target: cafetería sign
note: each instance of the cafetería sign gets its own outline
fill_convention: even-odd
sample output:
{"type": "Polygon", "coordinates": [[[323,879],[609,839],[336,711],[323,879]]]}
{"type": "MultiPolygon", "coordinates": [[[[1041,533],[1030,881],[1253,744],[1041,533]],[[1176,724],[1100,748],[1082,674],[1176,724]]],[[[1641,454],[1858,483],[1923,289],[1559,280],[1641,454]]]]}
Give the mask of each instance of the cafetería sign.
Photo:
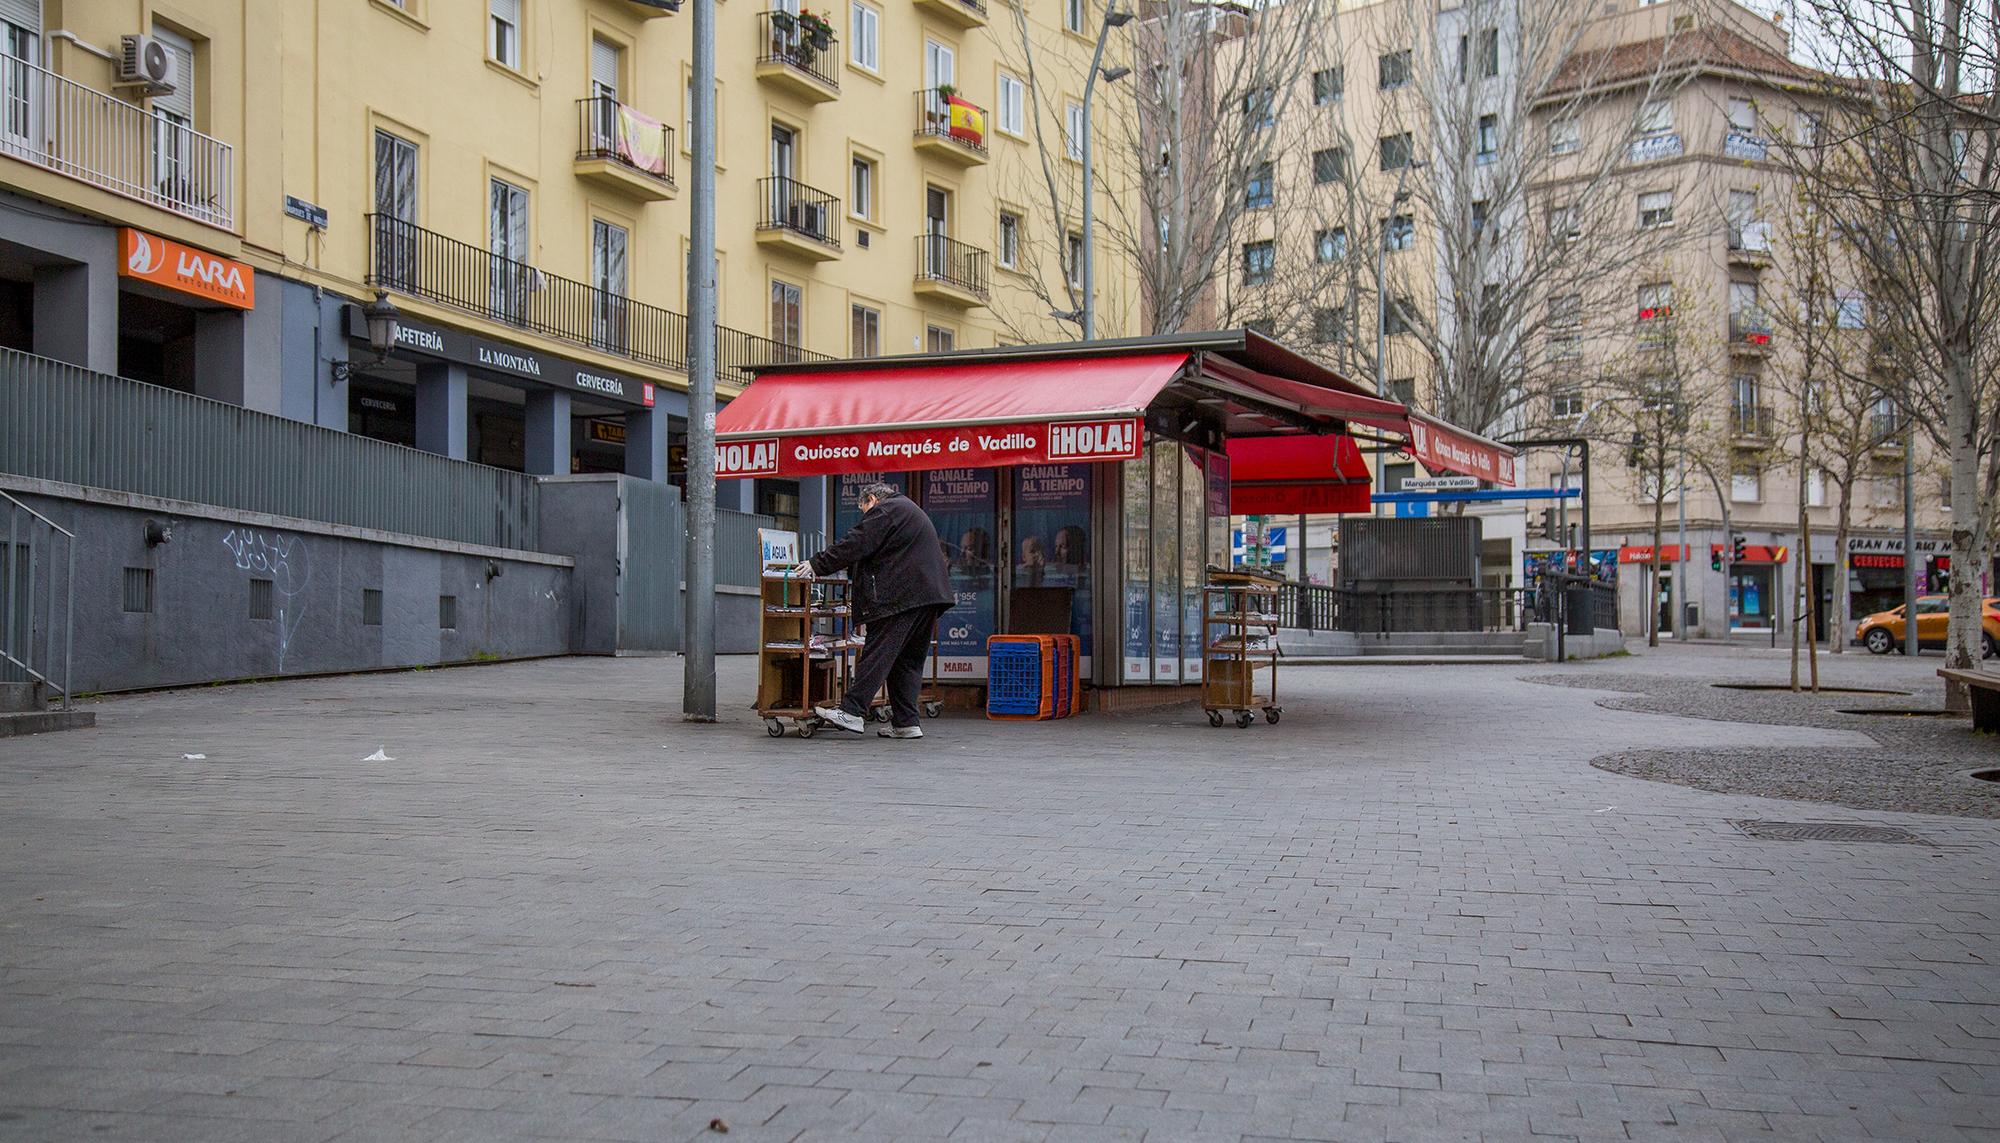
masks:
{"type": "MultiPolygon", "coordinates": [[[[655,405],[655,385],[526,347],[501,342],[403,317],[398,323],[395,345],[398,351],[461,363],[489,373],[511,376],[565,390],[578,391],[635,406],[648,407],[655,405]]],[[[367,323],[358,306],[347,306],[348,336],[357,340],[367,340],[367,323]]]]}
{"type": "Polygon", "coordinates": [[[950,467],[980,467],[1137,459],[1141,454],[1140,420],[1124,419],[847,432],[786,437],[756,436],[722,439],[717,446],[716,474],[719,478],[831,475],[855,471],[908,471],[950,467]]]}
{"type": "Polygon", "coordinates": [[[153,283],[166,289],[245,310],[254,309],[255,273],[249,265],[132,228],[121,228],[119,276],[153,283]]]}

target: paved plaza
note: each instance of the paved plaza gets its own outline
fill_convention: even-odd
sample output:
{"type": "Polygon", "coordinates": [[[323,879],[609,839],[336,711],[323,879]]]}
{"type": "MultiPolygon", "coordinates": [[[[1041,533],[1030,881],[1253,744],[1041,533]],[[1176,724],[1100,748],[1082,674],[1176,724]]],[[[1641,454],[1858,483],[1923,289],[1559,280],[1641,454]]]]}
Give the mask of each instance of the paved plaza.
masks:
{"type": "MultiPolygon", "coordinates": [[[[1854,729],[1735,722],[1614,707],[1629,694],[1525,681],[1548,674],[1782,679],[1771,652],[1693,646],[1595,664],[1300,668],[1286,674],[1283,723],[1216,730],[1188,709],[1021,725],[947,716],[924,741],[769,738],[749,711],[751,664],[726,664],[720,726],[680,724],[678,661],[578,659],[203,689],[103,701],[97,729],[0,742],[0,1140],[634,1140],[854,1138],[1007,1140],[2000,1139],[2000,822],[1716,793],[1592,768],[1591,759],[1630,750],[1811,749],[1835,760],[1877,744],[1854,729]],[[1758,840],[1731,824],[1745,819],[1895,825],[1918,842],[1758,840]]],[[[1828,672],[1933,693],[1935,664],[1848,655],[1828,672]]]]}

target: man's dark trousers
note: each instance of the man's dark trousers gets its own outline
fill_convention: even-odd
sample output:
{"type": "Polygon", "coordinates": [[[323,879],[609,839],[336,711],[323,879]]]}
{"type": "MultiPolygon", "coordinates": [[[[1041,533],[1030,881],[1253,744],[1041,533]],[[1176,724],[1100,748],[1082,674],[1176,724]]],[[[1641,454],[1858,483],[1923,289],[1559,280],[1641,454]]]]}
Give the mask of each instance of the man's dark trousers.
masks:
{"type": "Polygon", "coordinates": [[[947,608],[925,606],[871,619],[866,626],[866,639],[841,706],[845,712],[865,719],[875,696],[886,680],[892,713],[892,726],[903,728],[919,725],[919,706],[924,670],[938,619],[947,608]]]}

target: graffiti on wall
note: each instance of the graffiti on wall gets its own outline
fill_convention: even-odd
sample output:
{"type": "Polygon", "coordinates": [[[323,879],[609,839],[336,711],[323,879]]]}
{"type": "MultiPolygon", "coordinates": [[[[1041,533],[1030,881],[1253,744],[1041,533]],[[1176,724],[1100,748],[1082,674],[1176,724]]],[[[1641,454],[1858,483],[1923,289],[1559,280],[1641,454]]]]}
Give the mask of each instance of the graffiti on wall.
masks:
{"type": "Polygon", "coordinates": [[[238,527],[230,530],[222,541],[238,570],[271,581],[274,596],[272,618],[276,625],[277,645],[277,669],[281,674],[286,668],[286,659],[305,611],[304,593],[310,580],[308,549],[302,537],[274,531],[238,527]]]}

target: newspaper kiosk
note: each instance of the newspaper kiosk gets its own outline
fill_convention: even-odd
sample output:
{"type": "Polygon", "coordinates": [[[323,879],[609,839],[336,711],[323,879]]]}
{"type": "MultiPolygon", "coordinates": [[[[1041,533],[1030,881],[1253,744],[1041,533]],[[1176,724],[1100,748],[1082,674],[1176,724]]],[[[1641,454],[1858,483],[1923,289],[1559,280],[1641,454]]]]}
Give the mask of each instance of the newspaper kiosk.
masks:
{"type": "Polygon", "coordinates": [[[837,536],[856,519],[855,490],[878,479],[895,485],[931,513],[945,547],[956,602],[940,624],[936,666],[942,684],[984,682],[986,638],[996,633],[1075,634],[1082,640],[1084,678],[1095,688],[1200,683],[1203,672],[1203,591],[1209,564],[1227,565],[1231,514],[1368,511],[1370,482],[1357,440],[1400,446],[1430,469],[1512,484],[1514,452],[1389,400],[1251,331],[1237,331],[753,367],[757,379],[717,416],[717,473],[720,478],[796,477],[822,531],[837,536]]]}

